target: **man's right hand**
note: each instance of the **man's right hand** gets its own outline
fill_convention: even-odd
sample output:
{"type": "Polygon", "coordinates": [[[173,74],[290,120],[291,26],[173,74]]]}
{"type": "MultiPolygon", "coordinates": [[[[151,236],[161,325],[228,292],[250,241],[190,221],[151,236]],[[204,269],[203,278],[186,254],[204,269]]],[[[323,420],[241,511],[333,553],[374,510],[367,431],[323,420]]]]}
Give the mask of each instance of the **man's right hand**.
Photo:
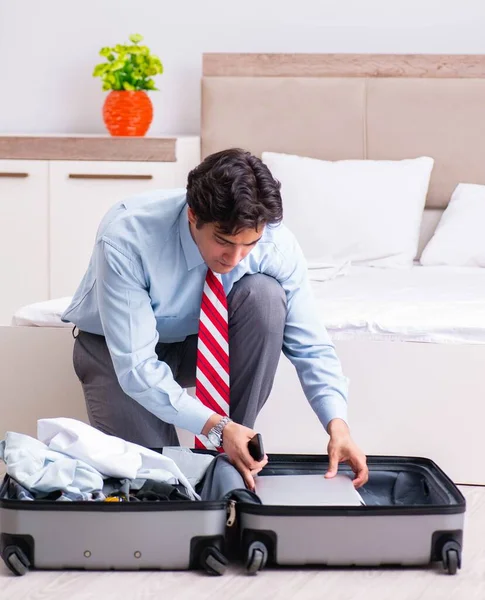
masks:
{"type": "Polygon", "coordinates": [[[259,462],[254,460],[249,453],[248,448],[248,443],[257,433],[251,429],[233,422],[229,422],[223,429],[223,448],[226,454],[242,476],[247,487],[252,491],[255,489],[254,476],[261,471],[268,461],[267,455],[259,462]]]}
{"type": "MultiPolygon", "coordinates": [[[[257,433],[251,429],[231,421],[224,427],[222,436],[223,442],[223,449],[232,463],[241,474],[247,487],[252,491],[255,489],[254,476],[261,471],[268,461],[266,454],[260,462],[254,460],[249,453],[248,447],[248,443],[257,433]]],[[[212,427],[213,427],[223,418],[215,412],[208,420],[204,426],[201,433],[206,436],[212,427]]]]}

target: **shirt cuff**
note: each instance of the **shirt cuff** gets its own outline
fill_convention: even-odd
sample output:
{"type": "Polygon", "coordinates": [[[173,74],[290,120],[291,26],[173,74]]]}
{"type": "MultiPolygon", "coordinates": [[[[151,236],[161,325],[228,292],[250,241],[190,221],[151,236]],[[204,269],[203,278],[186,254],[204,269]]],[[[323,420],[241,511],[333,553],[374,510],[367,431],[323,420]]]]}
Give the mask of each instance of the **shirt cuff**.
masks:
{"type": "Polygon", "coordinates": [[[323,398],[318,404],[313,406],[315,412],[326,431],[329,423],[332,419],[337,418],[341,419],[349,425],[347,403],[342,397],[338,396],[338,397],[323,398]]]}
{"type": "Polygon", "coordinates": [[[190,431],[196,435],[200,434],[204,426],[210,417],[214,414],[213,410],[207,407],[201,402],[184,391],[184,392],[177,401],[177,414],[173,422],[174,425],[182,429],[190,431]]]}

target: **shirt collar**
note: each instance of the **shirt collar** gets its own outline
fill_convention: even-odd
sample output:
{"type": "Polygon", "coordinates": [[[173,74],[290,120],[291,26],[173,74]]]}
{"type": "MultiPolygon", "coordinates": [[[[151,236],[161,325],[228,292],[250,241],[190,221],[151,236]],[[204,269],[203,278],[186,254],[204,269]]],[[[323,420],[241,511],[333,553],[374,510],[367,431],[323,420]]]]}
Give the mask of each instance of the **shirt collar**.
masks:
{"type": "Polygon", "coordinates": [[[180,238],[187,265],[189,271],[205,262],[201,255],[197,246],[192,237],[189,226],[188,213],[188,205],[186,204],[179,217],[179,224],[180,238]]]}

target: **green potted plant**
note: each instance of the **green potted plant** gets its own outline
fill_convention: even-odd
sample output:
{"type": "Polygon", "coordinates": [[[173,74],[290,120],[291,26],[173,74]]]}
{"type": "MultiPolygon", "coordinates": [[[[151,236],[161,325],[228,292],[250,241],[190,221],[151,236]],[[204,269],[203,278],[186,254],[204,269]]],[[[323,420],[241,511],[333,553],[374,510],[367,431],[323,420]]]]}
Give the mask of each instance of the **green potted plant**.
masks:
{"type": "Polygon", "coordinates": [[[148,47],[140,44],[144,37],[138,34],[129,35],[130,44],[124,45],[118,44],[113,47],[103,47],[98,53],[107,60],[95,66],[93,76],[102,78],[104,91],[110,91],[103,105],[103,117],[106,127],[112,136],[144,136],[149,128],[153,118],[153,108],[151,100],[146,92],[157,90],[153,77],[163,73],[163,66],[158,56],[152,54],[148,47]]]}

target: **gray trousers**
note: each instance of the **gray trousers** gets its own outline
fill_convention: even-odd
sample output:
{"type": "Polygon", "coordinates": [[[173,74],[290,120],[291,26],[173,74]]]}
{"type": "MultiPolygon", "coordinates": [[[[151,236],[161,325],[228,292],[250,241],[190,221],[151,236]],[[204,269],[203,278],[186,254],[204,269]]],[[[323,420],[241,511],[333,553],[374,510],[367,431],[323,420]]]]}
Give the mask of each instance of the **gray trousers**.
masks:
{"type": "MultiPolygon", "coordinates": [[[[245,276],[234,285],[228,297],[229,345],[230,363],[230,416],[236,422],[252,428],[257,416],[270,394],[283,343],[283,333],[286,317],[286,297],[283,289],[275,279],[262,274],[245,276]]],[[[159,448],[169,445],[179,445],[178,437],[174,426],[161,420],[123,392],[118,382],[104,336],[80,331],[74,343],[73,358],[74,369],[82,385],[90,424],[103,432],[149,448],[159,448]]],[[[177,383],[185,388],[195,386],[197,335],[190,335],[183,342],[171,343],[157,343],[155,350],[159,359],[169,365],[177,383]]]]}

